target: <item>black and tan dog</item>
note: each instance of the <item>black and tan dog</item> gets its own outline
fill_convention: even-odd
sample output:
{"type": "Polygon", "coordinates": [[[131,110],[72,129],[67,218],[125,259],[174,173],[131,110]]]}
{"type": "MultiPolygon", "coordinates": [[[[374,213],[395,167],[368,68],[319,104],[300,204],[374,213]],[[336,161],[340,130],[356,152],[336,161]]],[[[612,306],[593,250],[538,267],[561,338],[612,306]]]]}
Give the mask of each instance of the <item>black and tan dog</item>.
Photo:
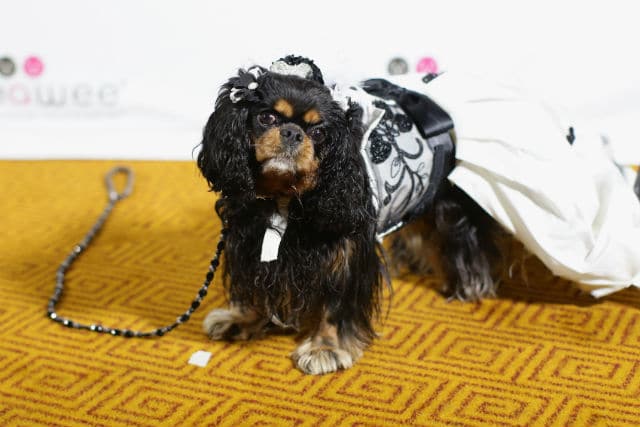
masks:
{"type": "MultiPolygon", "coordinates": [[[[257,68],[240,72],[223,86],[205,130],[198,165],[213,190],[222,193],[215,207],[227,231],[225,257],[225,283],[230,303],[229,308],[213,310],[204,320],[204,329],[212,339],[243,340],[259,338],[268,332],[280,329],[298,331],[301,343],[292,356],[295,363],[305,373],[320,374],[350,367],[361,357],[365,348],[376,335],[372,323],[379,312],[381,290],[387,280],[387,270],[378,237],[380,231],[379,214],[362,149],[364,128],[362,107],[356,102],[340,105],[323,82],[321,72],[311,61],[298,57],[288,57],[279,63],[286,70],[257,68]]],[[[494,293],[490,262],[495,251],[492,222],[479,207],[455,187],[444,183],[430,202],[413,204],[410,217],[412,222],[391,235],[391,261],[395,267],[401,264],[423,273],[433,268],[443,271],[447,293],[463,299],[476,299],[494,293]]],[[[412,127],[397,111],[386,111],[382,104],[390,134],[412,127]]],[[[375,154],[385,153],[385,146],[380,144],[375,154]]]]}

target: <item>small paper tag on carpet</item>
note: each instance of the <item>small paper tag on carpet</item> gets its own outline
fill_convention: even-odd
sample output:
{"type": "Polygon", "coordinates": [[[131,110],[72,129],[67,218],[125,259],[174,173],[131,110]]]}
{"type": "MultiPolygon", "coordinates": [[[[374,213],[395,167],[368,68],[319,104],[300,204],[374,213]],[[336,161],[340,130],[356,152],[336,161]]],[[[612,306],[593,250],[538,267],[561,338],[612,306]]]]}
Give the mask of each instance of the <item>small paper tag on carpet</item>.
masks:
{"type": "Polygon", "coordinates": [[[190,358],[188,363],[194,365],[201,367],[206,367],[209,361],[212,354],[210,352],[199,350],[192,354],[190,358]]]}

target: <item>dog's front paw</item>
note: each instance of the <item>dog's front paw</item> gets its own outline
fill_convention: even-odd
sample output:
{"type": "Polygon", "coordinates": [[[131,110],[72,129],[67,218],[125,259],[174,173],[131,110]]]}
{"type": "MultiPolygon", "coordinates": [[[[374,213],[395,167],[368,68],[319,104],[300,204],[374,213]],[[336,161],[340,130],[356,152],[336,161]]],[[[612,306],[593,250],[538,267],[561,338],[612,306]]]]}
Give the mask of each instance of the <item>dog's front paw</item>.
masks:
{"type": "Polygon", "coordinates": [[[203,331],[213,340],[247,340],[258,337],[263,333],[266,322],[260,319],[255,312],[248,310],[243,310],[232,307],[228,309],[214,309],[207,315],[203,322],[203,331]]]}
{"type": "Polygon", "coordinates": [[[236,319],[231,310],[225,309],[213,309],[206,317],[203,322],[203,328],[211,340],[218,340],[225,339],[225,335],[233,329],[235,324],[236,319]]]}
{"type": "Polygon", "coordinates": [[[347,369],[354,365],[354,360],[351,354],[345,350],[329,344],[315,344],[308,338],[292,353],[292,358],[297,367],[306,374],[319,375],[334,372],[340,369],[347,369]]]}

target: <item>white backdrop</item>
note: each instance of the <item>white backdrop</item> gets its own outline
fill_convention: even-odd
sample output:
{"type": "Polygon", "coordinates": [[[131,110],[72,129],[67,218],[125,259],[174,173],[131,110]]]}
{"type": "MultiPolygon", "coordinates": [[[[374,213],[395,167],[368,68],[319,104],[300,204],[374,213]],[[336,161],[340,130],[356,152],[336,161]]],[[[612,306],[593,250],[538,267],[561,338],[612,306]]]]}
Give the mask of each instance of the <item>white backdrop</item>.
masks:
{"type": "Polygon", "coordinates": [[[239,67],[257,63],[268,66],[272,61],[291,52],[314,58],[329,81],[385,75],[390,58],[403,57],[412,69],[423,56],[435,57],[441,70],[454,69],[494,75],[496,79],[523,86],[550,103],[565,108],[568,113],[583,117],[609,137],[620,162],[640,164],[640,147],[635,128],[640,122],[640,32],[633,2],[541,1],[412,1],[376,2],[319,1],[315,2],[161,1],[0,0],[3,18],[0,27],[0,158],[100,158],[191,159],[220,85],[239,67]]]}

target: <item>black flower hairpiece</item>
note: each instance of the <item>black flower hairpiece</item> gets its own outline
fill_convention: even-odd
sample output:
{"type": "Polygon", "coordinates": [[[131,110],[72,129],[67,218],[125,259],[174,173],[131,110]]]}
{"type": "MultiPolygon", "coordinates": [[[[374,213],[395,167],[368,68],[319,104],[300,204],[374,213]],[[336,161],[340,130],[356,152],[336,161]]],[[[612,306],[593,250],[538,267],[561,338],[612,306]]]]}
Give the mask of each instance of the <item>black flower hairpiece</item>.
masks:
{"type": "Polygon", "coordinates": [[[236,82],[230,92],[229,97],[233,103],[237,103],[241,101],[255,102],[259,100],[256,90],[258,87],[258,79],[264,72],[262,68],[257,66],[249,69],[245,72],[240,74],[236,82]]]}

